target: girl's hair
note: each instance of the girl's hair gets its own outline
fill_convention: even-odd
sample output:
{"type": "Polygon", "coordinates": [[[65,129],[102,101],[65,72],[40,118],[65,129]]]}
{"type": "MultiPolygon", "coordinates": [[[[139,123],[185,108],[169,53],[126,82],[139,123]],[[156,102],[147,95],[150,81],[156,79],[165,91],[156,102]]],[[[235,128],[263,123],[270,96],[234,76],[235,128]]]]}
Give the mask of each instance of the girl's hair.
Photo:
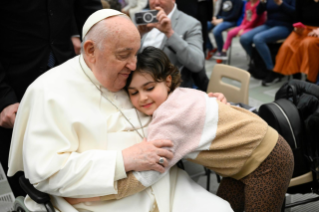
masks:
{"type": "Polygon", "coordinates": [[[172,92],[175,88],[179,86],[181,82],[181,76],[180,72],[170,61],[166,55],[163,51],[157,48],[153,47],[146,47],[142,52],[137,55],[137,63],[136,70],[130,74],[129,79],[128,77],[127,82],[125,88],[127,90],[132,80],[132,75],[133,77],[134,72],[145,73],[150,74],[156,83],[157,82],[164,82],[169,75],[171,75],[172,79],[171,85],[170,88],[170,92],[172,92]]]}

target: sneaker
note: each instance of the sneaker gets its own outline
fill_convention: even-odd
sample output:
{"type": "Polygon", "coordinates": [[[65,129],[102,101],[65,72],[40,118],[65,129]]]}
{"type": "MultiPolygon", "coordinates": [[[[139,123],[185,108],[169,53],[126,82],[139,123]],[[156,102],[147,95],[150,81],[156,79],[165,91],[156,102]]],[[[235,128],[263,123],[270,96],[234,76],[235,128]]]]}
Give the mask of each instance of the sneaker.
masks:
{"type": "Polygon", "coordinates": [[[268,75],[266,77],[262,82],[262,86],[268,86],[270,85],[281,81],[282,75],[274,72],[272,71],[270,71],[268,75]]]}
{"type": "Polygon", "coordinates": [[[219,52],[215,53],[216,54],[212,57],[215,59],[224,60],[228,60],[228,57],[226,52],[219,52]]]}
{"type": "Polygon", "coordinates": [[[210,50],[207,52],[206,60],[212,59],[211,58],[217,50],[217,48],[210,50]]]}

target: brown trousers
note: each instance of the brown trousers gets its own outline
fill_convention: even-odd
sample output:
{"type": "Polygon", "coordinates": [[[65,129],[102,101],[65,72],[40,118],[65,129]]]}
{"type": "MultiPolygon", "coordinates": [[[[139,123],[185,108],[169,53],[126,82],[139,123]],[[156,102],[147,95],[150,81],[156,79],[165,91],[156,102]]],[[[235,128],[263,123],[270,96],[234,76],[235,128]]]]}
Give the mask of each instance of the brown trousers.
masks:
{"type": "Polygon", "coordinates": [[[217,195],[228,201],[235,212],[243,211],[248,212],[280,212],[283,201],[293,173],[294,163],[293,154],[289,145],[280,135],[278,141],[278,142],[268,157],[261,164],[256,170],[247,176],[239,180],[227,177],[222,179],[218,190],[217,195]]]}
{"type": "Polygon", "coordinates": [[[290,75],[298,73],[302,73],[307,74],[307,79],[312,82],[316,82],[319,69],[319,37],[309,37],[308,33],[315,29],[319,28],[308,26],[307,27],[300,36],[297,32],[292,32],[285,41],[282,45],[276,57],[276,63],[273,71],[280,73],[284,75],[290,75]]]}

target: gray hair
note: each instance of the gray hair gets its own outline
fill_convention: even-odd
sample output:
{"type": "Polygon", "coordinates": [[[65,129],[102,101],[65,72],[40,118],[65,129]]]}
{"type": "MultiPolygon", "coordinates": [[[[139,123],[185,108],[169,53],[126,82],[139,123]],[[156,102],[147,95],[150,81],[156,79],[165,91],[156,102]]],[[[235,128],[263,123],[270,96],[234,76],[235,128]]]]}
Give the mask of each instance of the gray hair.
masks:
{"type": "MultiPolygon", "coordinates": [[[[98,49],[102,50],[103,48],[103,42],[106,37],[110,34],[110,30],[109,27],[103,22],[107,19],[103,19],[105,20],[102,20],[93,26],[84,38],[81,44],[81,50],[82,54],[85,54],[84,49],[84,43],[88,40],[89,40],[93,41],[96,45],[98,49]]],[[[123,14],[118,16],[124,17],[128,19],[130,19],[129,17],[123,14]]]]}

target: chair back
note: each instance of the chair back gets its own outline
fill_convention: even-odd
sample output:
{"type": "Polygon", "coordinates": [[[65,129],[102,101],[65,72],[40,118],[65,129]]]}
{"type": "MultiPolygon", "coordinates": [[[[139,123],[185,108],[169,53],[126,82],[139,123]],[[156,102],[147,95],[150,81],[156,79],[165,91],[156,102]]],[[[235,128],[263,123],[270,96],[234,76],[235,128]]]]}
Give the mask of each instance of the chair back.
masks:
{"type": "Polygon", "coordinates": [[[236,103],[241,103],[248,104],[249,91],[250,73],[244,70],[235,67],[222,64],[218,64],[214,66],[210,79],[207,90],[207,92],[219,92],[224,94],[228,101],[236,103]],[[226,83],[222,81],[222,78],[228,78],[234,80],[235,80],[241,83],[241,86],[239,87],[226,83]]]}

